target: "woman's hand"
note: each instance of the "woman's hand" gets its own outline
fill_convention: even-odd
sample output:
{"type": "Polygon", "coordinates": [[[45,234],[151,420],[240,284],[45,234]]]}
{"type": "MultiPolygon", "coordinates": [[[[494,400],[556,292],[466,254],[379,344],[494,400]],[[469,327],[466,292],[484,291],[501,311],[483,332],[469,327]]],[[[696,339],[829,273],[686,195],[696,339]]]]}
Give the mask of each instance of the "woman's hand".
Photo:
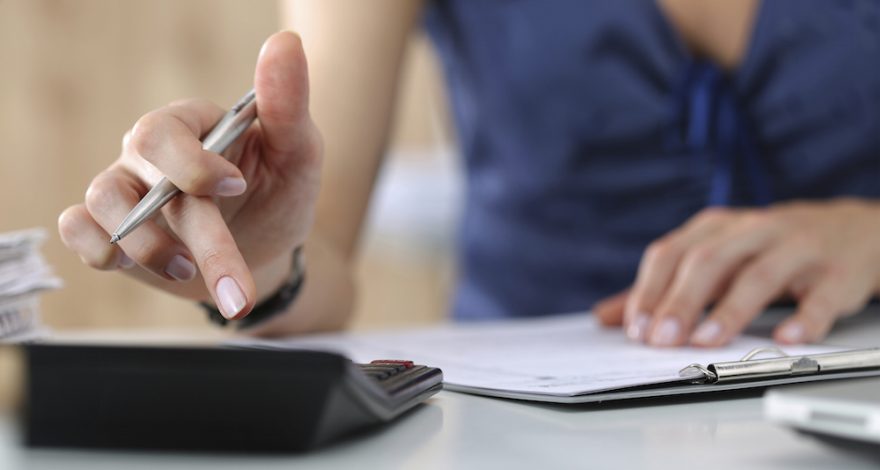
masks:
{"type": "Polygon", "coordinates": [[[838,317],[858,313],[872,296],[880,293],[880,203],[848,199],[827,202],[797,202],[780,204],[764,209],[737,210],[712,208],[699,213],[683,226],[651,244],[643,256],[635,283],[629,290],[596,304],[594,311],[605,325],[624,325],[627,337],[656,346],[674,346],[688,343],[699,346],[720,346],[730,341],[773,301],[787,296],[798,303],[797,311],[775,328],[775,341],[788,344],[822,340],[838,317]],[[701,320],[702,313],[711,305],[708,316],[701,320]]]}
{"type": "Polygon", "coordinates": [[[125,136],[121,156],[89,184],[84,203],[69,207],[58,219],[63,242],[88,265],[101,270],[122,269],[151,284],[178,295],[197,300],[213,301],[227,318],[240,318],[247,314],[260,297],[282,282],[289,268],[293,249],[304,242],[311,227],[319,183],[322,142],[308,112],[308,78],[304,53],[299,37],[286,31],[268,38],[260,53],[254,79],[259,120],[226,151],[228,159],[202,149],[199,139],[224,115],[224,109],[203,100],[179,101],[144,115],[125,136]],[[142,225],[115,246],[108,243],[110,234],[138,201],[164,174],[184,193],[167,204],[158,217],[142,225]]]}

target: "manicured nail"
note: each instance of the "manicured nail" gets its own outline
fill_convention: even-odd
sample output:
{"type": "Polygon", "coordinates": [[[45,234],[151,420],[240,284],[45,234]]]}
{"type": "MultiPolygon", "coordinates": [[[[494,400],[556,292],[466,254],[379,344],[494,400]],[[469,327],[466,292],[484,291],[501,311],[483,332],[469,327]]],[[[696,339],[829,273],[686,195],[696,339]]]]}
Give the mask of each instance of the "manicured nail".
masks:
{"type": "Polygon", "coordinates": [[[129,257],[124,253],[121,253],[118,263],[118,267],[122,269],[129,269],[134,266],[135,263],[134,260],[129,257]]]}
{"type": "Polygon", "coordinates": [[[224,276],[218,282],[216,287],[221,313],[228,319],[234,318],[237,314],[243,310],[247,303],[247,299],[236,281],[232,278],[228,276],[224,276]]]}
{"type": "Polygon", "coordinates": [[[214,193],[218,196],[229,197],[241,195],[246,191],[247,185],[246,181],[242,178],[226,177],[217,182],[214,193]]]}
{"type": "Polygon", "coordinates": [[[644,313],[637,313],[634,318],[630,323],[626,330],[626,334],[631,340],[638,341],[643,341],[647,332],[648,327],[650,324],[650,316],[644,313]]]}
{"type": "Polygon", "coordinates": [[[680,322],[675,318],[668,317],[661,320],[659,324],[654,329],[650,339],[650,343],[655,346],[671,346],[677,343],[681,329],[680,322]]]}
{"type": "Polygon", "coordinates": [[[264,54],[266,52],[267,46],[267,41],[263,43],[260,49],[258,54],[258,58],[261,58],[264,54]]]}
{"type": "Polygon", "coordinates": [[[714,320],[709,320],[704,322],[699,326],[691,337],[691,343],[700,344],[704,345],[716,343],[720,338],[722,331],[722,327],[720,323],[714,320]]]}
{"type": "Polygon", "coordinates": [[[193,279],[196,274],[196,269],[193,263],[183,256],[178,254],[174,256],[165,269],[166,274],[179,281],[188,281],[193,279]]]}
{"type": "Polygon", "coordinates": [[[796,322],[790,322],[781,328],[780,335],[786,342],[793,343],[798,343],[803,342],[806,330],[803,324],[795,321],[796,322]]]}

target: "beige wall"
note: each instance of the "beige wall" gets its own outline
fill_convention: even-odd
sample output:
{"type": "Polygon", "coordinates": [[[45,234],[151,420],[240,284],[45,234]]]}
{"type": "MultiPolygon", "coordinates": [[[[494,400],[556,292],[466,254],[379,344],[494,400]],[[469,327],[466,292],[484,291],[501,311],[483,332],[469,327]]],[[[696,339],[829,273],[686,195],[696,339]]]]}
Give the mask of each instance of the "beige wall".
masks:
{"type": "MultiPolygon", "coordinates": [[[[232,103],[250,84],[255,56],[263,39],[278,28],[275,3],[235,0],[0,0],[0,231],[37,226],[46,227],[52,236],[44,251],[68,286],[45,297],[44,316],[53,327],[204,325],[203,317],[193,306],[144,287],[118,274],[91,271],[61,245],[56,232],[56,216],[66,207],[81,200],[90,179],[116,157],[122,134],[141,114],[173,99],[186,96],[203,96],[221,103],[232,103]]],[[[417,261],[388,262],[383,254],[368,249],[360,275],[366,284],[356,325],[374,325],[392,319],[413,323],[436,319],[444,310],[448,268],[417,261]]],[[[407,68],[406,97],[400,105],[402,116],[394,140],[397,148],[417,149],[435,144],[436,130],[424,104],[436,98],[437,78],[425,42],[421,39],[407,68]]]]}

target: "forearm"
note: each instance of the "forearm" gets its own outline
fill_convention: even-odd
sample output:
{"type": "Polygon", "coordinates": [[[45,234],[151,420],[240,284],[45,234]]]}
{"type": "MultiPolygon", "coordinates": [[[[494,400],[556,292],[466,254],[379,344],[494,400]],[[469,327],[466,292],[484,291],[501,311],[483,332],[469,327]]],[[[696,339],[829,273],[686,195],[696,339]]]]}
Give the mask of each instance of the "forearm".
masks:
{"type": "MultiPolygon", "coordinates": [[[[380,166],[389,132],[398,72],[409,34],[419,18],[421,2],[406,0],[386,0],[357,5],[342,1],[305,2],[292,0],[282,3],[282,15],[286,25],[301,34],[309,62],[311,115],[324,137],[324,154],[320,197],[317,202],[315,226],[305,246],[306,278],[297,298],[287,310],[246,331],[253,336],[276,336],[342,328],[352,314],[355,292],[351,267],[357,255],[357,245],[374,182],[380,166]]],[[[289,278],[291,263],[289,256],[254,271],[259,300],[269,297],[289,278]]]]}
{"type": "Polygon", "coordinates": [[[423,2],[412,0],[373,0],[369,2],[351,2],[344,0],[289,0],[283,4],[282,15],[287,26],[301,34],[309,63],[311,115],[324,137],[324,154],[321,189],[317,204],[315,226],[324,241],[338,249],[347,260],[356,258],[359,239],[376,178],[382,164],[390,131],[401,66],[411,32],[417,27],[423,2]]]}
{"type": "MultiPolygon", "coordinates": [[[[338,250],[321,238],[319,234],[314,234],[304,246],[306,271],[304,283],[295,300],[288,309],[257,325],[243,332],[256,336],[277,336],[298,334],[308,332],[335,330],[342,328],[351,317],[354,303],[355,291],[351,267],[338,250]]],[[[260,300],[272,295],[289,276],[291,265],[291,259],[283,256],[279,261],[254,272],[260,300]]]]}

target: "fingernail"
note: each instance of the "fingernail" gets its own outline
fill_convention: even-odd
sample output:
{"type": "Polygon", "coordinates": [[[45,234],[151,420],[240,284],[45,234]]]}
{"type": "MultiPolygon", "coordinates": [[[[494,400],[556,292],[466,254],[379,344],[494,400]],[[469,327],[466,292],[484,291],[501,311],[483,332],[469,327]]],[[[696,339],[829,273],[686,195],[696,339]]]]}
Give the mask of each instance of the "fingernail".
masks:
{"type": "Polygon", "coordinates": [[[235,280],[228,276],[224,276],[217,282],[217,295],[221,309],[221,313],[228,319],[234,318],[238,313],[242,311],[248,301],[241,289],[235,280]]]}
{"type": "Polygon", "coordinates": [[[174,256],[165,269],[166,274],[179,281],[188,281],[193,279],[196,273],[196,269],[193,263],[183,256],[178,254],[174,256]]]}
{"type": "Polygon", "coordinates": [[[790,322],[781,328],[780,335],[786,342],[795,343],[803,342],[806,330],[803,324],[799,322],[790,322]]]}
{"type": "Polygon", "coordinates": [[[242,178],[229,177],[225,177],[218,182],[214,190],[215,195],[220,196],[228,197],[241,195],[246,191],[247,185],[246,181],[242,178]]]}
{"type": "Polygon", "coordinates": [[[722,328],[720,323],[714,320],[709,320],[702,323],[693,334],[691,338],[691,343],[702,344],[711,344],[717,342],[722,332],[722,328]]]}
{"type": "Polygon", "coordinates": [[[626,335],[631,339],[635,341],[642,341],[646,334],[650,321],[650,317],[646,314],[642,313],[638,313],[630,323],[626,330],[626,335]]]}
{"type": "Polygon", "coordinates": [[[129,269],[134,266],[135,263],[134,260],[129,257],[124,253],[121,253],[118,263],[118,267],[122,269],[129,269]]]}
{"type": "Polygon", "coordinates": [[[657,346],[670,346],[676,344],[681,330],[679,321],[675,318],[664,318],[655,328],[650,339],[651,344],[657,346]]]}

